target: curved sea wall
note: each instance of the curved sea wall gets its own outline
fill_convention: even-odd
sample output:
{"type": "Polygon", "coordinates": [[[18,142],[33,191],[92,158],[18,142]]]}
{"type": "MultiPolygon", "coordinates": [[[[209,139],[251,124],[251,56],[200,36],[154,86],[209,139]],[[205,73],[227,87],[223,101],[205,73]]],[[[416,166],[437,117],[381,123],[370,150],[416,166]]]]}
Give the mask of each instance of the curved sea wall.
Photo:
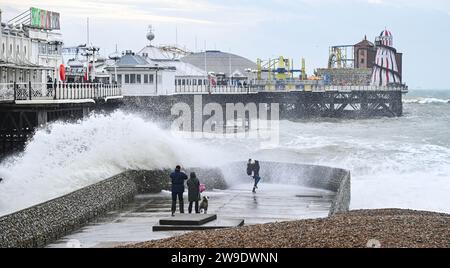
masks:
{"type": "MultiPolygon", "coordinates": [[[[263,161],[259,163],[261,166],[260,175],[263,181],[273,183],[298,185],[302,186],[327,190],[336,193],[330,211],[329,216],[342,212],[348,212],[351,199],[351,176],[350,171],[342,169],[322,166],[289,163],[275,162],[267,162],[263,161]]],[[[227,179],[233,179],[237,181],[248,181],[248,177],[245,173],[246,167],[246,163],[233,163],[222,168],[222,172],[227,179]]]]}
{"type": "Polygon", "coordinates": [[[19,248],[42,247],[55,240],[80,228],[90,221],[111,210],[131,201],[137,192],[137,187],[133,180],[124,173],[96,184],[87,187],[67,195],[35,206],[0,218],[0,247],[4,248],[8,247],[19,248]]]}
{"type": "MultiPolygon", "coordinates": [[[[153,171],[128,171],[96,184],[89,186],[67,195],[0,218],[0,247],[42,247],[82,227],[86,224],[113,209],[119,208],[128,203],[132,202],[136,194],[143,193],[156,193],[170,188],[168,176],[170,170],[157,170],[153,171]]],[[[350,200],[350,173],[344,170],[325,167],[284,163],[262,162],[261,175],[265,181],[276,183],[285,182],[332,191],[336,193],[330,212],[330,215],[340,212],[348,211],[350,200]]],[[[227,189],[226,181],[230,179],[237,180],[242,179],[248,181],[248,177],[245,176],[246,163],[239,162],[231,164],[221,168],[193,168],[188,170],[197,174],[209,189],[227,189]]]]}
{"type": "MultiPolygon", "coordinates": [[[[168,177],[170,170],[139,171],[130,170],[111,178],[69,194],[0,218],[0,248],[19,248],[42,247],[82,227],[88,223],[111,210],[119,208],[128,203],[132,202],[136,194],[157,193],[170,188],[168,177]]],[[[197,173],[210,188],[223,189],[227,187],[219,169],[207,169],[195,168],[189,170],[197,173]]]]}

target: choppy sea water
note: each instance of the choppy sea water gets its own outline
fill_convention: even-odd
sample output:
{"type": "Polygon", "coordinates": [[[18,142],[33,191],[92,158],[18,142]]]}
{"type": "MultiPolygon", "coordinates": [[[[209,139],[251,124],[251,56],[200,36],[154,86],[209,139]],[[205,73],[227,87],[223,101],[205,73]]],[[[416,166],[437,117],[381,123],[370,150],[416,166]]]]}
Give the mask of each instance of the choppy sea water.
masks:
{"type": "Polygon", "coordinates": [[[436,211],[450,213],[450,91],[421,90],[409,92],[404,98],[404,116],[400,118],[380,118],[359,120],[325,119],[280,122],[280,143],[274,146],[262,146],[258,140],[243,138],[217,139],[213,138],[195,139],[186,139],[162,129],[155,123],[147,121],[135,114],[128,114],[120,111],[107,116],[97,114],[75,124],[55,123],[37,132],[23,153],[5,160],[0,165],[0,176],[5,179],[0,185],[0,216],[62,195],[109,177],[127,169],[146,168],[168,168],[180,163],[186,166],[215,166],[231,161],[253,158],[334,166],[349,169],[352,173],[352,209],[391,208],[404,208],[436,211]]]}

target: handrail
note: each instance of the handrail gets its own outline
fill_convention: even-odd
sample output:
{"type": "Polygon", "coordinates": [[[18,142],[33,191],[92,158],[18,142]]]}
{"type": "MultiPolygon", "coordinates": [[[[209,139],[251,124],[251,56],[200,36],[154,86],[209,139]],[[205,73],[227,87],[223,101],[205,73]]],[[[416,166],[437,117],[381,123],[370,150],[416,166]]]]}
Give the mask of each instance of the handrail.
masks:
{"type": "Polygon", "coordinates": [[[366,86],[344,86],[324,85],[312,83],[300,84],[302,83],[273,84],[275,83],[267,84],[259,83],[257,84],[251,84],[247,86],[204,86],[182,85],[176,85],[175,90],[175,94],[192,93],[238,93],[273,92],[287,92],[296,91],[319,92],[336,91],[341,92],[364,91],[403,91],[408,90],[407,86],[366,86]]]}
{"type": "Polygon", "coordinates": [[[92,99],[96,100],[101,99],[105,99],[109,97],[118,97],[122,96],[122,88],[120,84],[87,83],[62,83],[58,82],[48,83],[33,83],[29,82],[27,83],[0,83],[0,101],[33,100],[69,100],[92,99]]]}

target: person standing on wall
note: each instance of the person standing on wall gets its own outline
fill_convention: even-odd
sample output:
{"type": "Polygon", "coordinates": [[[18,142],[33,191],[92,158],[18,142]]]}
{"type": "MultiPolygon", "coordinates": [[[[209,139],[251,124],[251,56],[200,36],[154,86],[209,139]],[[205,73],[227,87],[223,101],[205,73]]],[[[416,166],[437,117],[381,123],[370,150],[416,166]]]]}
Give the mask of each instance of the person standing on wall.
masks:
{"type": "Polygon", "coordinates": [[[188,178],[186,174],[182,172],[181,171],[181,166],[178,165],[173,173],[169,174],[172,182],[172,188],[171,186],[172,194],[172,216],[175,216],[177,199],[179,200],[180,212],[182,215],[184,212],[184,205],[183,194],[185,189],[184,184],[187,179],[188,181],[188,178]]]}

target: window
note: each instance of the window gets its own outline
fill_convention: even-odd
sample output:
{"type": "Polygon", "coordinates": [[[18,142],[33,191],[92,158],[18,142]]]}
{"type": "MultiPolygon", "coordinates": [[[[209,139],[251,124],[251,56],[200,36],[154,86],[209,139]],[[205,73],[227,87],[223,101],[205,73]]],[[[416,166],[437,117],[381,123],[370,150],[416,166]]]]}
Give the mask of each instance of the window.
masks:
{"type": "Polygon", "coordinates": [[[151,74],[149,76],[149,83],[152,84],[154,83],[154,76],[155,75],[151,74]]]}
{"type": "Polygon", "coordinates": [[[122,84],[122,76],[123,75],[119,74],[117,76],[117,82],[118,84],[122,84]]]}
{"type": "Polygon", "coordinates": [[[136,76],[136,82],[137,84],[141,84],[141,76],[142,75],[138,74],[136,76]]]}
{"type": "Polygon", "coordinates": [[[5,43],[3,43],[2,46],[2,55],[4,58],[5,54],[5,43]]]}
{"type": "Polygon", "coordinates": [[[129,84],[130,82],[130,75],[129,74],[125,74],[125,84],[129,84]]]}
{"type": "Polygon", "coordinates": [[[196,86],[197,84],[197,80],[193,80],[193,85],[196,86]]]}
{"type": "Polygon", "coordinates": [[[10,46],[10,56],[13,56],[13,47],[11,43],[10,46]]]}
{"type": "Polygon", "coordinates": [[[365,59],[363,58],[361,58],[361,64],[364,64],[365,63],[365,59]]]}
{"type": "Polygon", "coordinates": [[[186,80],[184,78],[182,81],[182,85],[185,86],[186,84],[186,80]]]}
{"type": "Polygon", "coordinates": [[[135,84],[136,82],[136,74],[130,74],[130,84],[135,84]]]}
{"type": "Polygon", "coordinates": [[[148,84],[149,82],[149,76],[148,78],[149,75],[148,74],[144,74],[144,84],[148,84]]]}
{"type": "Polygon", "coordinates": [[[25,45],[24,48],[24,57],[27,57],[27,49],[25,45]]]}
{"type": "Polygon", "coordinates": [[[201,86],[202,86],[202,80],[199,79],[198,81],[198,85],[201,86]]]}

